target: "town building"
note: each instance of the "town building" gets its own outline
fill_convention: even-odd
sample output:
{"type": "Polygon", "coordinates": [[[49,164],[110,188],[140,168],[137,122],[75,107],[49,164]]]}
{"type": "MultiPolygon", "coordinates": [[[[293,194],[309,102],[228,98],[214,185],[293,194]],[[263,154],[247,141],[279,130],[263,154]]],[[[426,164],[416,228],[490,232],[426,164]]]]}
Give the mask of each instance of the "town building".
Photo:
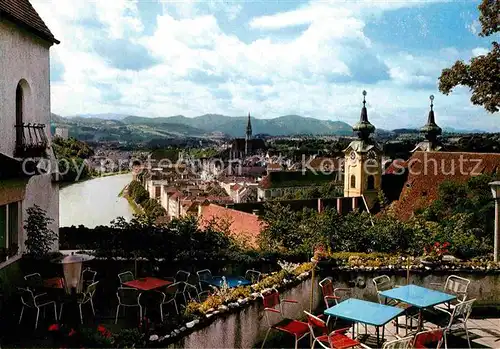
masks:
{"type": "Polygon", "coordinates": [[[66,127],[57,127],[55,128],[54,137],[56,137],[67,140],[69,137],[69,129],[66,127]]]}
{"type": "MultiPolygon", "coordinates": [[[[55,221],[48,227],[58,234],[59,214],[59,194],[58,183],[53,181],[48,165],[53,165],[55,157],[51,148],[50,121],[50,62],[49,50],[52,45],[59,43],[28,0],[1,0],[0,5],[0,189],[0,246],[1,252],[0,268],[14,261],[25,251],[25,234],[22,223],[27,219],[27,209],[36,205],[46,211],[48,216],[55,221]]],[[[57,241],[52,248],[57,249],[57,241]]]]}

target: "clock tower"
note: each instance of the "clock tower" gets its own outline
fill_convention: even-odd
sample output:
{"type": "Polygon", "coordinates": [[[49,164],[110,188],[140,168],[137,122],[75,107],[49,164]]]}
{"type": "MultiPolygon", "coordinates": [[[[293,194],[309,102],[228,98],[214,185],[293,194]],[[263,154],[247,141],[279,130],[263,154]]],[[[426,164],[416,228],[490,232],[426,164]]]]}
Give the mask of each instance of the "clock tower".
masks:
{"type": "Polygon", "coordinates": [[[351,142],[348,147],[344,150],[345,157],[344,172],[344,197],[353,197],[364,196],[369,208],[372,208],[377,198],[381,185],[381,159],[382,153],[381,149],[375,141],[371,138],[371,134],[375,132],[375,127],[369,122],[367,113],[366,102],[366,91],[363,91],[363,105],[360,117],[360,121],[353,126],[353,131],[357,133],[357,139],[351,142]]]}

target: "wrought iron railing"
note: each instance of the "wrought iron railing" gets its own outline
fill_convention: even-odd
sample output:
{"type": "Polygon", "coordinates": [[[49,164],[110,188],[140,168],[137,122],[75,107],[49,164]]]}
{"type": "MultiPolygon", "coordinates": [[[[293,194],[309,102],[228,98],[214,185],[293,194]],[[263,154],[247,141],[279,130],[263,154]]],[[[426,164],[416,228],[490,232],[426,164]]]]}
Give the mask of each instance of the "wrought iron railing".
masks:
{"type": "Polygon", "coordinates": [[[26,123],[15,125],[16,131],[16,138],[15,157],[45,157],[47,154],[46,150],[47,150],[49,142],[45,132],[45,124],[26,123]]]}

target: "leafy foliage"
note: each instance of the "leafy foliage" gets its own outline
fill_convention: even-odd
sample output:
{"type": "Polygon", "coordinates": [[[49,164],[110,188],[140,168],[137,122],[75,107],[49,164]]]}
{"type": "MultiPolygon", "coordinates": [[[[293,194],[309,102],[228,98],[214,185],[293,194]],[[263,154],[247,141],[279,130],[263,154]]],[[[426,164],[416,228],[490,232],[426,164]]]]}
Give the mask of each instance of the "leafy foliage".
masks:
{"type": "Polygon", "coordinates": [[[53,244],[57,239],[57,234],[48,227],[53,222],[53,218],[47,217],[47,212],[35,204],[35,205],[27,209],[28,216],[25,222],[24,228],[27,238],[25,243],[28,254],[36,258],[43,258],[50,250],[53,244]]]}
{"type": "MultiPolygon", "coordinates": [[[[439,79],[439,87],[440,91],[446,94],[450,93],[454,87],[461,85],[469,87],[472,92],[471,100],[473,104],[484,106],[491,113],[500,111],[500,46],[495,40],[492,44],[492,50],[486,54],[472,58],[469,64],[466,64],[462,61],[458,61],[450,68],[444,69],[439,79]]],[[[480,13],[480,20],[482,28],[480,36],[490,36],[500,31],[500,0],[483,0],[479,7],[480,13]]]]}
{"type": "Polygon", "coordinates": [[[60,177],[60,180],[66,182],[70,182],[87,179],[93,174],[86,162],[84,161],[94,155],[93,150],[85,143],[72,138],[64,139],[57,137],[53,141],[52,145],[56,156],[58,160],[60,177]]]}
{"type": "Polygon", "coordinates": [[[157,200],[149,197],[149,194],[139,181],[134,180],[129,184],[128,189],[128,194],[136,203],[142,207],[146,216],[155,219],[162,216],[166,214],[165,210],[157,200]]]}

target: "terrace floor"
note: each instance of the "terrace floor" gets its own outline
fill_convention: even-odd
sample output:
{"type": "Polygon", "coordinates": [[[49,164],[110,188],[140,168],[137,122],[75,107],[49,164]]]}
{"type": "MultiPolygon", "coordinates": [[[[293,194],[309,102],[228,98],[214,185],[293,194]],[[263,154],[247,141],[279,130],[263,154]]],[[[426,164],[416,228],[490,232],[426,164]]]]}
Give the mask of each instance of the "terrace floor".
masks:
{"type": "MultiPolygon", "coordinates": [[[[471,348],[500,348],[500,318],[487,318],[471,317],[468,322],[469,335],[471,340],[471,348]]],[[[448,348],[468,348],[468,344],[466,338],[465,331],[457,331],[448,337],[448,348]]],[[[286,336],[278,335],[265,344],[265,348],[293,348],[293,340],[286,336]]],[[[360,326],[359,331],[360,333],[359,338],[363,343],[372,348],[377,348],[375,327],[370,326],[367,327],[368,336],[364,334],[364,327],[360,326]]],[[[385,336],[385,341],[389,341],[397,339],[395,326],[391,323],[386,325],[385,336]]],[[[304,338],[299,345],[300,348],[310,348],[309,338],[304,338]]],[[[405,336],[405,329],[400,327],[399,332],[400,338],[405,336]]],[[[425,327],[429,329],[436,326],[431,322],[426,322],[425,327]]],[[[399,322],[404,324],[404,318],[400,318],[399,322]]],[[[346,334],[351,337],[352,329],[346,334]]],[[[315,348],[319,348],[318,344],[315,348]]]]}

